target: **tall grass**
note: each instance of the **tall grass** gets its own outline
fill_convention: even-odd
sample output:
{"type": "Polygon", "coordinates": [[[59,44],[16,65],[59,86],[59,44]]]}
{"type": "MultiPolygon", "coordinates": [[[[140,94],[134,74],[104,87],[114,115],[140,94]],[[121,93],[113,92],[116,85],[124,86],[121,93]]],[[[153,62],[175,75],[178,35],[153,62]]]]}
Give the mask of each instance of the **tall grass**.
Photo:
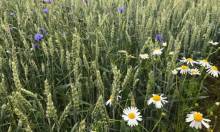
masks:
{"type": "Polygon", "coordinates": [[[206,108],[202,102],[209,97],[205,81],[208,76],[204,71],[200,77],[173,75],[171,71],[180,65],[178,59],[183,56],[190,57],[197,59],[207,58],[215,64],[220,49],[209,44],[209,40],[220,41],[220,0],[116,0],[55,0],[50,4],[46,4],[39,0],[0,0],[0,76],[1,80],[0,87],[0,131],[4,132],[25,131],[47,132],[58,131],[62,132],[69,131],[95,131],[99,132],[110,131],[153,131],[170,132],[197,131],[188,126],[185,122],[185,115],[191,111],[203,111],[208,118],[213,119],[211,123],[211,129],[214,129],[218,119],[214,113],[218,108],[213,104],[212,108],[206,108]],[[124,108],[130,106],[137,106],[140,110],[144,120],[135,128],[131,128],[123,121],[121,116],[124,108]],[[163,50],[163,54],[158,57],[151,56],[146,60],[139,59],[139,53],[151,53],[153,49],[162,46],[154,38],[156,34],[162,34],[168,45],[163,50]],[[159,110],[147,105],[147,99],[154,93],[164,93],[168,98],[168,102],[163,109],[159,110]],[[41,42],[35,42],[34,35],[42,31],[42,27],[47,32],[41,42]],[[113,102],[111,107],[104,105],[111,95],[113,102]],[[117,12],[117,7],[124,7],[125,11],[121,13],[117,12]],[[43,12],[44,7],[50,9],[48,14],[43,12]],[[36,43],[40,48],[33,47],[36,43]],[[123,98],[117,99],[118,94],[123,98]],[[172,51],[174,55],[168,55],[172,51]]]}

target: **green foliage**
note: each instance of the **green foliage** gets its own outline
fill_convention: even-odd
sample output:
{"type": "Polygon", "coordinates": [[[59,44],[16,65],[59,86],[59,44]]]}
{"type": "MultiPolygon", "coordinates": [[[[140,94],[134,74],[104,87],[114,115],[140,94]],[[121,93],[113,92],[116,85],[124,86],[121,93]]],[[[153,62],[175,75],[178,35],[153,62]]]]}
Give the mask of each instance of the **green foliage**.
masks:
{"type": "Polygon", "coordinates": [[[50,4],[43,3],[42,0],[0,0],[0,7],[0,131],[25,131],[29,132],[76,131],[84,132],[91,131],[103,132],[108,131],[154,131],[171,132],[193,131],[185,121],[185,115],[191,111],[201,111],[211,119],[211,129],[220,130],[216,127],[219,122],[218,115],[213,114],[220,108],[213,103],[220,99],[218,95],[219,91],[219,80],[212,78],[205,73],[206,69],[198,69],[203,72],[201,76],[173,75],[171,71],[180,65],[178,59],[183,56],[198,59],[208,58],[214,64],[219,63],[219,47],[209,44],[209,40],[219,41],[220,35],[220,0],[55,0],[50,4]],[[136,106],[140,110],[143,120],[140,125],[130,129],[121,117],[123,109],[131,105],[136,106]],[[157,110],[147,105],[147,100],[153,93],[164,93],[168,98],[169,103],[161,110],[157,110]],[[155,34],[162,34],[167,45],[163,50],[163,55],[155,57],[151,52],[156,48],[162,48],[161,44],[155,40],[155,34]],[[33,37],[37,33],[41,33],[42,27],[46,32],[41,42],[36,42],[33,37]],[[209,96],[209,81],[216,85],[211,87],[215,96],[213,98],[209,96]],[[149,59],[142,59],[138,56],[145,53],[149,54],[149,59]],[[113,106],[106,106],[105,102],[110,98],[113,106]],[[125,11],[121,13],[117,11],[118,7],[124,7],[125,11]],[[47,7],[50,13],[46,14],[42,10],[47,7]],[[204,101],[208,102],[210,108],[206,108],[204,101]],[[39,48],[33,47],[37,43],[39,48]],[[211,102],[206,101],[211,98],[211,102]]]}

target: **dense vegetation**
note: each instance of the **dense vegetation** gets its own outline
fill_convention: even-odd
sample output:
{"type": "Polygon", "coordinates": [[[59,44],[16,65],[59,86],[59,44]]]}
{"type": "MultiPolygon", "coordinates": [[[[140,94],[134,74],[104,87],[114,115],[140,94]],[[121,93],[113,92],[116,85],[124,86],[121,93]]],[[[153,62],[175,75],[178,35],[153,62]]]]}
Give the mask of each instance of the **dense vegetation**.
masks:
{"type": "Polygon", "coordinates": [[[0,0],[0,7],[0,115],[0,132],[32,132],[75,132],[94,131],[98,132],[113,131],[125,132],[130,131],[184,132],[199,131],[199,129],[191,128],[186,120],[186,115],[193,111],[202,112],[204,117],[211,120],[209,129],[203,127],[203,131],[219,131],[219,103],[220,95],[219,78],[207,73],[207,69],[198,65],[198,60],[207,59],[210,65],[220,66],[220,55],[218,41],[220,41],[220,0],[215,0],[53,0],[0,0]],[[123,109],[132,106],[137,107],[142,117],[137,126],[131,127],[122,119],[123,109]],[[180,73],[180,69],[184,62],[183,57],[191,58],[196,61],[193,67],[189,64],[188,68],[198,68],[200,74],[196,75],[180,73]],[[167,98],[167,102],[160,110],[147,103],[152,94],[163,94],[167,98]],[[105,105],[109,99],[111,105],[105,105]],[[156,49],[160,49],[161,53],[155,52],[156,49]]]}

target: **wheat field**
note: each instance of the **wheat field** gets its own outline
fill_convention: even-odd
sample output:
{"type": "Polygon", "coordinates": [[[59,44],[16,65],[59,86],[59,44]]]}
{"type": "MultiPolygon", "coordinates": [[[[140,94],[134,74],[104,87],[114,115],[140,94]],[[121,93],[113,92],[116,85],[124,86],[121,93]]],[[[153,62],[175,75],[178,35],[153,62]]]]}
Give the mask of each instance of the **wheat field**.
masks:
{"type": "Polygon", "coordinates": [[[220,0],[0,0],[0,132],[200,132],[220,132],[220,71],[220,16],[220,0]]]}

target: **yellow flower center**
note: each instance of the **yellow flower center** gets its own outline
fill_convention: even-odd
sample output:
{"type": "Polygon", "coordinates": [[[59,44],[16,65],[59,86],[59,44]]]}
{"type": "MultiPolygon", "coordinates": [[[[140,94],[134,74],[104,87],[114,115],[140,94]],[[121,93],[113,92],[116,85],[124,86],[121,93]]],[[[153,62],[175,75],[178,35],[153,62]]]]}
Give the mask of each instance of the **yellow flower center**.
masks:
{"type": "Polygon", "coordinates": [[[194,59],[190,58],[185,59],[189,62],[193,62],[193,60],[194,59]]]}
{"type": "Polygon", "coordinates": [[[194,115],[194,120],[198,122],[201,122],[203,119],[203,115],[201,113],[197,112],[195,112],[194,115]]]}
{"type": "Polygon", "coordinates": [[[151,98],[155,101],[160,101],[161,99],[162,98],[158,95],[155,95],[151,98]]]}
{"type": "Polygon", "coordinates": [[[209,60],[206,59],[202,60],[202,62],[207,63],[208,61],[209,60]]]}
{"type": "Polygon", "coordinates": [[[132,112],[128,114],[128,118],[130,119],[134,119],[136,117],[135,113],[132,112]]]}
{"type": "Polygon", "coordinates": [[[214,71],[218,71],[218,68],[216,66],[212,66],[211,69],[214,71]]]}
{"type": "Polygon", "coordinates": [[[183,65],[181,67],[182,70],[186,70],[190,68],[187,67],[189,66],[183,65]]]}

